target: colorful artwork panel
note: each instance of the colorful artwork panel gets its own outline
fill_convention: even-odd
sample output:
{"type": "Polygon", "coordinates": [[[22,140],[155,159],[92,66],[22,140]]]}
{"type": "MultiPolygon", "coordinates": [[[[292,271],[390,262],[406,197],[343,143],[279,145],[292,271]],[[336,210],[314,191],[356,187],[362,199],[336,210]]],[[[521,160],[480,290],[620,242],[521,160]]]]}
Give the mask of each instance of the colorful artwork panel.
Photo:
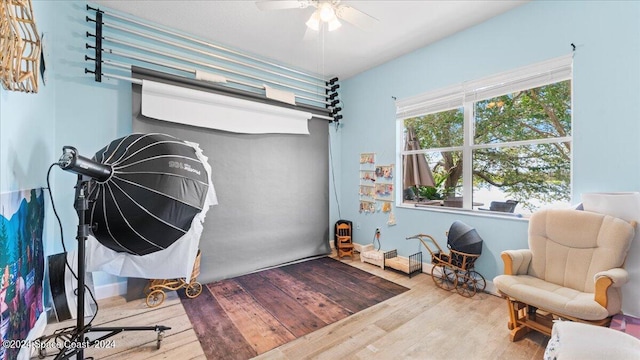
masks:
{"type": "MultiPolygon", "coordinates": [[[[28,335],[43,311],[43,296],[44,256],[42,239],[44,224],[44,195],[42,189],[31,190],[0,194],[0,336],[3,340],[22,340],[27,339],[28,335]]],[[[0,360],[17,358],[19,348],[5,348],[0,345],[0,360]]]]}

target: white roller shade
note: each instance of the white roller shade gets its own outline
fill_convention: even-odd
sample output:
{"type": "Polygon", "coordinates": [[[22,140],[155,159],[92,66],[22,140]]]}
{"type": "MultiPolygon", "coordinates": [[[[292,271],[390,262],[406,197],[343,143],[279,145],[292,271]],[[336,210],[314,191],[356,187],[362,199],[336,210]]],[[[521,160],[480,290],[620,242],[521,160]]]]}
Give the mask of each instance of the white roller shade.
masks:
{"type": "Polygon", "coordinates": [[[477,80],[469,81],[401,100],[396,101],[398,119],[404,119],[452,109],[462,106],[465,101],[476,101],[537,87],[561,81],[571,79],[572,75],[573,54],[563,56],[477,80]]]}
{"type": "Polygon", "coordinates": [[[463,106],[464,98],[464,90],[462,86],[456,85],[410,98],[403,100],[396,101],[397,109],[397,117],[404,119],[418,116],[426,114],[444,111],[457,108],[463,106]]]}
{"type": "Polygon", "coordinates": [[[482,79],[468,82],[464,84],[465,94],[466,100],[476,101],[516,92],[558,82],[572,78],[572,54],[541,62],[506,72],[482,79]]]}
{"type": "Polygon", "coordinates": [[[309,134],[308,127],[308,120],[312,117],[310,113],[236,98],[202,91],[150,81],[143,79],[141,111],[143,115],[151,118],[194,126],[237,133],[256,134],[278,133],[293,134],[309,134]]]}

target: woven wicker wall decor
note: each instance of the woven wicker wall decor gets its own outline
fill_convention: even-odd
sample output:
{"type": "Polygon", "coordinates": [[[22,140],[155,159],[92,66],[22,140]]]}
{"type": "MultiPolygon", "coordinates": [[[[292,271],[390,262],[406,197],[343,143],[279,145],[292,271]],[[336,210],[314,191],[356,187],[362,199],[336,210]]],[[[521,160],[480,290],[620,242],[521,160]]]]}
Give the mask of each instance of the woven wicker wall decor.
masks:
{"type": "Polygon", "coordinates": [[[38,81],[41,51],[41,41],[37,30],[33,13],[31,0],[0,0],[0,77],[4,88],[8,90],[19,91],[30,93],[38,93],[38,81]]]}

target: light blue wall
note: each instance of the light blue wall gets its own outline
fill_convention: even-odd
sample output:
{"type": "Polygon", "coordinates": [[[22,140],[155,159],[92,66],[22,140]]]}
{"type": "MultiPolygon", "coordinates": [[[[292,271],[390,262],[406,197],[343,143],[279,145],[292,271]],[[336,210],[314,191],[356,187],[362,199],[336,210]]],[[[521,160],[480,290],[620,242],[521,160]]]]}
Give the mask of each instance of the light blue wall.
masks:
{"type": "MultiPolygon", "coordinates": [[[[46,85],[41,84],[38,94],[26,94],[0,90],[0,161],[0,192],[46,186],[46,174],[48,166],[60,157],[62,145],[73,145],[84,155],[91,156],[110,141],[131,132],[131,105],[130,84],[125,82],[104,84],[95,83],[91,76],[84,74],[85,63],[84,54],[91,55],[90,51],[85,49],[85,31],[92,28],[85,23],[84,1],[55,1],[33,0],[34,14],[39,32],[44,35],[43,40],[47,72],[46,85]]],[[[68,249],[76,248],[76,233],[77,217],[73,208],[75,176],[54,167],[51,178],[54,199],[62,221],[65,239],[68,249]]],[[[45,255],[61,252],[60,235],[52,213],[48,207],[45,235],[45,255]]],[[[119,281],[115,277],[97,272],[94,276],[98,285],[119,281]]]]}
{"type": "MultiPolygon", "coordinates": [[[[454,220],[461,220],[476,228],[485,241],[485,248],[477,268],[489,280],[503,271],[499,254],[504,249],[526,247],[527,221],[494,218],[398,208],[394,210],[398,225],[387,227],[387,214],[366,215],[358,213],[359,152],[376,152],[378,164],[395,163],[395,107],[393,97],[402,99],[446,86],[486,76],[569,53],[573,42],[577,47],[574,60],[574,104],[573,203],[580,202],[580,193],[595,191],[640,191],[640,128],[640,1],[609,2],[603,1],[534,1],[491,20],[342,82],[341,96],[344,102],[344,124],[340,131],[341,153],[340,185],[342,217],[354,221],[354,240],[362,244],[371,243],[375,227],[382,227],[382,248],[388,249],[396,248],[405,256],[418,250],[418,242],[403,240],[408,236],[421,232],[436,236],[442,246],[446,244],[445,232],[454,220]]],[[[331,219],[339,216],[333,213],[331,219]]]]}
{"type": "MultiPolygon", "coordinates": [[[[38,94],[29,94],[20,92],[8,91],[3,88],[0,91],[0,193],[46,186],[46,177],[47,167],[50,163],[49,158],[53,157],[55,138],[54,124],[55,120],[53,114],[55,107],[54,97],[55,93],[53,85],[45,86],[41,86],[38,94]]],[[[51,27],[51,19],[44,19],[39,23],[40,29],[51,27]]],[[[36,12],[40,11],[39,6],[34,6],[36,12]]]]}

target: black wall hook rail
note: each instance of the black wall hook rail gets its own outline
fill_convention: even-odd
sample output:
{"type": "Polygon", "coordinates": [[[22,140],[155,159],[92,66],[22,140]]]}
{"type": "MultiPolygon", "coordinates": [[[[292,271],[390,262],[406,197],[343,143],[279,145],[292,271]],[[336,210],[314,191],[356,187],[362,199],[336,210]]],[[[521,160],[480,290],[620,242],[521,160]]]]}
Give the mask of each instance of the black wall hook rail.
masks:
{"type": "Polygon", "coordinates": [[[95,22],[95,35],[94,35],[86,31],[86,38],[94,38],[95,42],[94,43],[95,45],[86,44],[86,49],[94,49],[94,57],[92,58],[85,55],[85,61],[93,61],[94,65],[94,70],[90,70],[85,67],[85,73],[94,73],[96,82],[101,82],[102,78],[102,35],[103,23],[102,18],[103,12],[98,9],[90,7],[89,5],[86,5],[87,10],[96,11],[96,19],[94,20],[87,16],[85,17],[86,22],[95,22]]]}
{"type": "Polygon", "coordinates": [[[338,77],[335,77],[325,83],[328,88],[325,91],[326,96],[326,100],[331,102],[326,106],[330,111],[333,118],[332,122],[338,122],[344,117],[338,113],[343,109],[337,106],[340,102],[340,100],[336,98],[339,96],[337,91],[340,87],[339,81],[338,77]]]}
{"type": "Polygon", "coordinates": [[[89,11],[95,11],[101,13],[103,13],[103,11],[102,11],[98,8],[91,7],[91,6],[87,4],[86,6],[86,10],[89,11]]]}

